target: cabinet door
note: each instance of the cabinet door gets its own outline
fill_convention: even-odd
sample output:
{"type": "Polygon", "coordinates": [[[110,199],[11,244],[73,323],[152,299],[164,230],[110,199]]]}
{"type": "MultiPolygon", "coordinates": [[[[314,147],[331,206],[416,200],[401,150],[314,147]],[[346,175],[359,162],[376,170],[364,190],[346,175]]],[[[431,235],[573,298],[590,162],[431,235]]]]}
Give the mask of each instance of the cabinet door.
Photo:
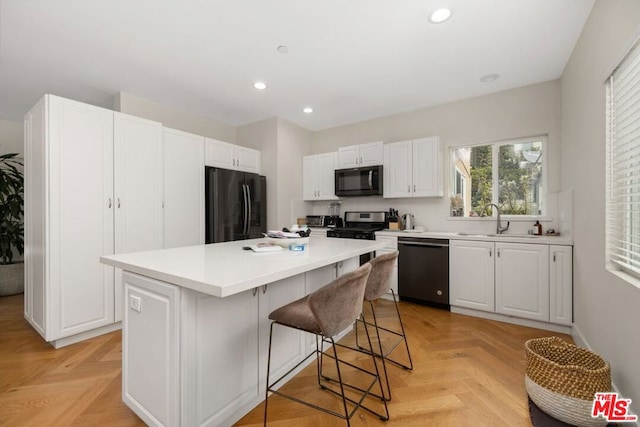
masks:
{"type": "MultiPolygon", "coordinates": [[[[162,248],[163,241],[162,184],[162,127],[160,123],[116,112],[114,118],[114,158],[115,236],[115,253],[124,253],[158,249],[162,248]]],[[[115,281],[116,308],[115,321],[121,320],[122,284],[118,268],[115,281]]]]}
{"type": "MultiPolygon", "coordinates": [[[[114,323],[114,269],[99,263],[99,256],[113,253],[113,112],[108,110],[48,95],[49,115],[48,157],[48,177],[39,176],[38,180],[47,183],[45,198],[48,202],[48,219],[44,219],[48,237],[45,248],[47,252],[48,282],[45,295],[49,311],[46,339],[51,341],[114,323]]],[[[28,172],[44,174],[45,170],[28,172]]]]}
{"type": "Polygon", "coordinates": [[[369,166],[382,165],[384,160],[383,151],[383,141],[378,141],[376,142],[361,144],[359,147],[359,161],[360,159],[359,166],[369,166]]]}
{"type": "Polygon", "coordinates": [[[450,305],[491,312],[495,311],[494,284],[494,242],[450,240],[450,305]]]}
{"type": "Polygon", "coordinates": [[[335,195],[335,153],[328,153],[324,154],[316,155],[317,161],[317,179],[318,195],[317,199],[322,200],[330,200],[339,199],[335,195]]]}
{"type": "Polygon", "coordinates": [[[318,161],[317,156],[303,156],[303,200],[313,200],[317,199],[318,195],[317,181],[318,175],[318,161]]]}
{"type": "Polygon", "coordinates": [[[352,146],[340,147],[338,150],[338,160],[337,169],[352,168],[360,166],[360,153],[358,144],[352,146]]]}
{"type": "Polygon", "coordinates": [[[548,322],[549,318],[549,249],[547,245],[508,243],[497,242],[495,246],[496,250],[496,277],[495,281],[496,293],[496,312],[508,315],[548,322]]]}
{"type": "Polygon", "coordinates": [[[424,197],[443,196],[442,157],[439,140],[438,136],[413,140],[413,197],[424,197]]]}
{"type": "MultiPolygon", "coordinates": [[[[267,318],[271,312],[291,302],[303,297],[305,293],[305,273],[272,283],[259,289],[259,372],[260,391],[266,388],[266,372],[269,341],[269,332],[272,321],[267,318]]],[[[270,382],[276,379],[285,373],[306,356],[305,350],[307,334],[296,329],[275,325],[274,330],[271,352],[270,382]]]]}
{"type": "Polygon", "coordinates": [[[207,166],[218,167],[228,169],[237,169],[236,160],[234,156],[235,145],[209,138],[205,138],[205,163],[207,166]]]}
{"type": "Polygon", "coordinates": [[[412,141],[405,141],[388,144],[384,147],[385,153],[385,160],[383,174],[384,174],[383,191],[385,198],[411,197],[412,193],[412,141]]]}
{"type": "Polygon", "coordinates": [[[260,169],[261,157],[259,151],[245,147],[239,146],[235,146],[235,156],[237,169],[247,172],[255,173],[260,174],[260,169]]]}
{"type": "Polygon", "coordinates": [[[164,128],[163,135],[164,160],[163,181],[163,226],[164,248],[171,248],[196,245],[205,243],[204,218],[204,137],[166,128],[164,128]]]}
{"type": "Polygon", "coordinates": [[[178,314],[180,303],[180,289],[173,285],[126,272],[122,275],[125,286],[124,292],[128,303],[124,315],[126,325],[122,336],[123,348],[122,396],[124,402],[149,425],[178,426],[180,421],[180,321],[178,314]]]}
{"type": "Polygon", "coordinates": [[[223,298],[214,297],[196,292],[183,290],[181,303],[184,323],[182,327],[182,348],[186,350],[182,353],[184,414],[182,423],[171,425],[194,426],[208,426],[229,425],[224,422],[238,410],[264,393],[264,388],[258,388],[258,304],[259,296],[250,291],[223,298]]]}
{"type": "Polygon", "coordinates": [[[549,292],[550,322],[559,324],[568,325],[572,325],[572,246],[549,246],[550,254],[549,292]]]}

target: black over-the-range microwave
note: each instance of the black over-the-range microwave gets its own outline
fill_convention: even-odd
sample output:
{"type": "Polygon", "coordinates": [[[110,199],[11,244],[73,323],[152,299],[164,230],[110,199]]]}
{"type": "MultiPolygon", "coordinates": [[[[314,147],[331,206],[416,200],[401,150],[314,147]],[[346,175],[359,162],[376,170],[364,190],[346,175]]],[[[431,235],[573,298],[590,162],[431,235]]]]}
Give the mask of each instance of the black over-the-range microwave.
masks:
{"type": "Polygon", "coordinates": [[[383,180],[382,165],[374,166],[335,170],[335,196],[374,196],[383,194],[383,180]]]}

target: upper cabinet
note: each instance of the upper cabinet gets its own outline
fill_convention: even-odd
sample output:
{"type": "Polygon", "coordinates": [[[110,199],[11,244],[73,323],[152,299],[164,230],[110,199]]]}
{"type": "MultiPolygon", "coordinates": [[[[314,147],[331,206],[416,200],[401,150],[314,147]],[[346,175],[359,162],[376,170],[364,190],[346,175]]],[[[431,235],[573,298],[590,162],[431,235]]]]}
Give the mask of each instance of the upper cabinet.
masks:
{"type": "Polygon", "coordinates": [[[260,173],[260,152],[256,150],[241,146],[209,138],[205,138],[205,165],[210,166],[255,173],[260,173]]]}
{"type": "Polygon", "coordinates": [[[317,154],[303,157],[303,200],[333,200],[338,198],[335,195],[335,172],[336,153],[317,154]]]}
{"type": "Polygon", "coordinates": [[[430,137],[387,144],[384,147],[384,198],[429,197],[443,197],[443,189],[442,151],[439,136],[430,137]]]}
{"type": "Polygon", "coordinates": [[[340,169],[378,165],[382,165],[384,160],[383,151],[383,142],[380,141],[357,145],[342,147],[338,148],[338,163],[335,169],[340,169]]]}

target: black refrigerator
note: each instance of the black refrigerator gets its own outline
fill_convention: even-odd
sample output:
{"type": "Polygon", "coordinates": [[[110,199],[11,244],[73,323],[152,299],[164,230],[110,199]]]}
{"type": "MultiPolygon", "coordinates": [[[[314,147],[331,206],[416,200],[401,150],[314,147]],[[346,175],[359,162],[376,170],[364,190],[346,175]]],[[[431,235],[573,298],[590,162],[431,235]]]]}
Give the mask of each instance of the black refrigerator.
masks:
{"type": "Polygon", "coordinates": [[[262,233],[266,231],[266,177],[257,174],[210,167],[205,168],[205,222],[206,234],[205,239],[207,244],[212,243],[258,238],[262,237],[262,233]]]}

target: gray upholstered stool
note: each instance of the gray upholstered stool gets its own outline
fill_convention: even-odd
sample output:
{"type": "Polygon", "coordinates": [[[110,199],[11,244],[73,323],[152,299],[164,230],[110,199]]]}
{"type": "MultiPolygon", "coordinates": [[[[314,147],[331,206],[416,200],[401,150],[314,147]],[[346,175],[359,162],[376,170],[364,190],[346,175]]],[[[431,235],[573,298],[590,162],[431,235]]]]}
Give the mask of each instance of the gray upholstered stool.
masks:
{"type": "Polygon", "coordinates": [[[406,370],[412,370],[413,366],[404,328],[398,307],[397,299],[395,293],[391,287],[391,277],[399,252],[396,252],[383,254],[370,261],[372,269],[368,279],[365,291],[364,300],[369,303],[371,315],[371,320],[364,315],[356,321],[356,342],[359,349],[364,352],[369,352],[372,347],[365,347],[360,344],[358,333],[358,323],[364,324],[366,331],[368,326],[372,326],[375,328],[378,345],[374,350],[374,354],[382,359],[384,372],[386,381],[386,393],[384,397],[389,401],[391,398],[391,391],[387,372],[386,363],[388,361],[406,370]],[[399,331],[383,327],[379,325],[375,309],[374,302],[389,291],[391,291],[399,324],[399,331]],[[401,363],[396,359],[389,357],[396,347],[404,342],[408,363],[401,363]],[[383,348],[380,332],[382,331],[397,338],[383,348]]]}
{"type": "MultiPolygon", "coordinates": [[[[268,317],[273,321],[271,325],[267,369],[267,381],[265,403],[264,424],[267,424],[268,397],[270,392],[325,412],[346,420],[349,427],[351,418],[360,406],[385,421],[389,419],[386,400],[380,399],[384,408],[384,414],[378,413],[363,404],[366,398],[373,395],[371,391],[377,383],[381,393],[383,387],[373,353],[371,354],[375,372],[371,372],[339,358],[333,337],[356,321],[361,314],[366,284],[371,268],[370,264],[365,264],[353,272],[347,273],[306,297],[290,303],[272,312],[268,317]],[[316,338],[316,349],[280,378],[269,385],[269,374],[271,359],[271,347],[275,324],[292,328],[314,334],[316,338]],[[344,413],[340,413],[304,400],[298,397],[286,394],[274,388],[279,382],[315,354],[317,358],[318,386],[340,397],[344,413]],[[359,388],[344,382],[340,368],[341,364],[350,366],[371,379],[366,388],[359,388]],[[335,360],[335,365],[338,377],[336,381],[339,386],[338,391],[323,381],[320,375],[323,355],[335,360]],[[356,399],[345,394],[345,388],[359,392],[356,399]],[[330,344],[333,354],[323,351],[324,344],[330,344]],[[348,402],[354,407],[349,411],[348,402]]],[[[371,342],[367,332],[368,341],[371,342]]]]}

